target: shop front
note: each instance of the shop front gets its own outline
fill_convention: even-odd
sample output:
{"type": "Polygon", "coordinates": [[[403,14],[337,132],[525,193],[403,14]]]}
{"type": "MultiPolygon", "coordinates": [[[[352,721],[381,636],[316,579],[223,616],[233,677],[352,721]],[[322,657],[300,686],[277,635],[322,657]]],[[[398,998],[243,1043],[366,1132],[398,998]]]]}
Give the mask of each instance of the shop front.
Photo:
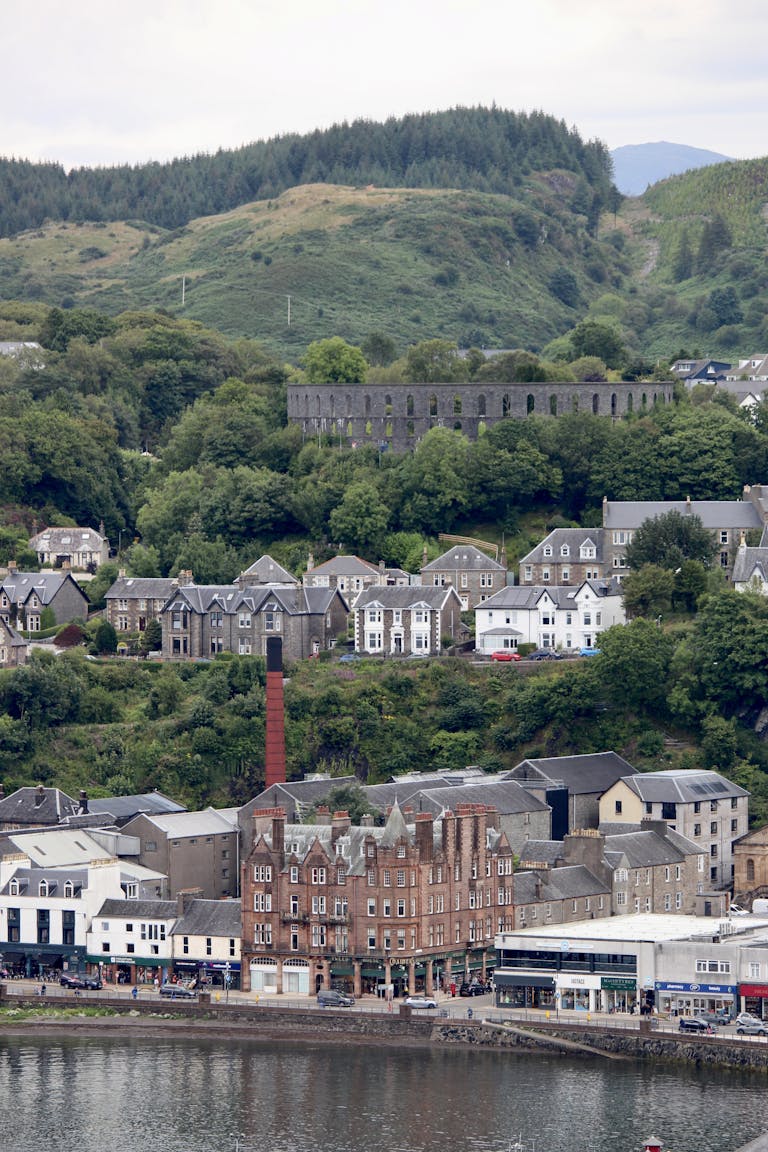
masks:
{"type": "Polygon", "coordinates": [[[494,976],[494,987],[495,1005],[499,1007],[522,1008],[533,1008],[549,1010],[555,1010],[558,1006],[555,977],[521,972],[497,971],[494,976]]]}
{"type": "Polygon", "coordinates": [[[672,1016],[694,1016],[706,1011],[716,1011],[724,1009],[734,1013],[739,986],[721,984],[656,981],[655,986],[658,1012],[672,1016]]]}
{"type": "Polygon", "coordinates": [[[600,982],[600,1010],[609,1013],[630,1012],[634,1010],[637,999],[637,979],[628,977],[622,977],[602,976],[600,982]]]}
{"type": "Polygon", "coordinates": [[[599,975],[584,973],[573,973],[559,972],[556,978],[556,996],[559,1000],[559,1007],[566,1010],[594,1012],[599,1004],[599,992],[601,985],[601,979],[599,975]]]}
{"type": "Polygon", "coordinates": [[[85,960],[98,968],[102,981],[121,985],[163,984],[172,970],[172,960],[114,954],[112,955],[87,955],[85,960]]]}
{"type": "Polygon", "coordinates": [[[240,977],[241,967],[239,962],[224,960],[208,960],[197,963],[197,982],[199,986],[211,989],[236,990],[241,988],[240,977]]]}
{"type": "Polygon", "coordinates": [[[739,994],[742,1000],[744,1010],[752,1013],[760,1019],[768,1019],[768,984],[750,983],[741,983],[739,987],[739,994]]]}

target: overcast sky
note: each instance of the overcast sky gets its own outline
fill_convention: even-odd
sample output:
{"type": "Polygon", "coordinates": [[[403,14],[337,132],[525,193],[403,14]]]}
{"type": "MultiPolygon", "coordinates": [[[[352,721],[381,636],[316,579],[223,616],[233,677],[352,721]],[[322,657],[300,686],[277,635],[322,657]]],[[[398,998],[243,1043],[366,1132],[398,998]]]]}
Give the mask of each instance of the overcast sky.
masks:
{"type": "Polygon", "coordinates": [[[768,36],[767,0],[382,0],[72,0],[1,0],[3,26],[0,62],[0,155],[61,162],[65,167],[143,162],[224,149],[290,132],[303,132],[360,117],[372,119],[492,102],[515,111],[543,110],[612,147],[663,140],[705,148],[737,158],[768,155],[768,69],[763,58],[768,36]]]}

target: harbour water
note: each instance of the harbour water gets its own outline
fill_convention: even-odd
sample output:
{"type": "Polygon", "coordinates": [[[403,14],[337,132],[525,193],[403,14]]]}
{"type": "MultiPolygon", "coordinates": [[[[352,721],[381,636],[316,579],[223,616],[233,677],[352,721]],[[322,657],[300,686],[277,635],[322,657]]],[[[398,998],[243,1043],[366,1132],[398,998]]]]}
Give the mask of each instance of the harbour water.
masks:
{"type": "Polygon", "coordinates": [[[765,1081],[760,1075],[630,1063],[598,1062],[492,1052],[376,1048],[372,1046],[294,1044],[277,1046],[244,1041],[93,1038],[64,1039],[0,1037],[0,1094],[4,1115],[2,1147],[21,1152],[387,1152],[506,1152],[518,1135],[532,1152],[638,1152],[649,1135],[656,1135],[671,1152],[732,1152],[767,1128],[764,1110],[765,1081]]]}

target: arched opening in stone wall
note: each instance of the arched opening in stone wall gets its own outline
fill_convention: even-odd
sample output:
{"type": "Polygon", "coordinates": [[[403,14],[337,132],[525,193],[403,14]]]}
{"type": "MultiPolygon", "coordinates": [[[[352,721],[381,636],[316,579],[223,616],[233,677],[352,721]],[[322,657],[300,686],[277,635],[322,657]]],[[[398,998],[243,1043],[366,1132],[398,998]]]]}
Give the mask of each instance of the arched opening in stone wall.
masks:
{"type": "Polygon", "coordinates": [[[627,412],[631,413],[633,410],[633,396],[631,392],[627,394],[627,412]]]}
{"type": "Polygon", "coordinates": [[[322,409],[321,398],[318,393],[316,396],[316,415],[319,419],[322,415],[322,409]]]}
{"type": "Polygon", "coordinates": [[[310,404],[309,397],[307,393],[305,393],[304,398],[305,417],[309,419],[310,411],[310,404]]]}
{"type": "Polygon", "coordinates": [[[573,394],[572,399],[572,411],[576,414],[579,410],[579,399],[578,394],[573,394]]]}
{"type": "Polygon", "coordinates": [[[506,418],[510,416],[511,412],[511,398],[509,394],[504,394],[502,398],[502,417],[506,418]]]}
{"type": "Polygon", "coordinates": [[[406,398],[406,415],[410,417],[414,416],[414,398],[412,394],[408,394],[406,398]]]}
{"type": "Polygon", "coordinates": [[[393,434],[393,425],[391,420],[388,420],[385,425],[385,437],[391,438],[393,434]]]}
{"type": "Polygon", "coordinates": [[[747,882],[754,882],[755,878],[755,866],[754,859],[748,857],[746,864],[746,876],[747,882]]]}
{"type": "Polygon", "coordinates": [[[557,416],[557,397],[555,394],[551,394],[549,400],[549,410],[551,416],[557,416]]]}
{"type": "Polygon", "coordinates": [[[329,398],[329,414],[331,419],[335,418],[335,399],[332,393],[329,398]]]}
{"type": "Polygon", "coordinates": [[[454,416],[462,416],[462,398],[460,394],[455,394],[453,400],[453,412],[454,416]]]}
{"type": "Polygon", "coordinates": [[[532,414],[535,409],[535,399],[533,394],[527,394],[526,407],[527,414],[532,414]]]}
{"type": "Polygon", "coordinates": [[[392,399],[391,395],[385,395],[385,416],[392,416],[392,399]]]}
{"type": "Polygon", "coordinates": [[[644,391],[642,394],[641,401],[642,407],[645,408],[647,407],[647,395],[644,391]]]}
{"type": "Polygon", "coordinates": [[[460,420],[455,420],[453,426],[453,430],[457,431],[461,431],[462,427],[462,424],[460,420]]]}
{"type": "Polygon", "coordinates": [[[437,398],[435,394],[431,394],[428,403],[429,417],[437,417],[438,411],[437,398]]]}
{"type": "Polygon", "coordinates": [[[617,397],[615,393],[611,393],[611,416],[614,417],[617,415],[617,397]]]}
{"type": "Polygon", "coordinates": [[[347,436],[351,438],[353,434],[353,425],[352,420],[349,420],[347,424],[347,436]]]}
{"type": "Polygon", "coordinates": [[[364,400],[364,412],[366,417],[370,416],[371,412],[371,400],[370,395],[365,395],[364,400]]]}
{"type": "Polygon", "coordinates": [[[351,417],[352,415],[352,403],[350,394],[346,394],[345,396],[346,412],[346,416],[351,417]]]}
{"type": "Polygon", "coordinates": [[[598,394],[593,394],[592,401],[592,411],[595,415],[599,414],[600,404],[600,399],[598,394]]]}
{"type": "Polygon", "coordinates": [[[482,435],[486,432],[487,428],[485,421],[481,420],[478,423],[478,436],[482,435]]]}
{"type": "Polygon", "coordinates": [[[372,423],[370,419],[366,421],[365,428],[365,432],[367,436],[371,436],[372,432],[372,423]]]}
{"type": "Polygon", "coordinates": [[[408,420],[406,426],[406,433],[407,437],[412,438],[415,434],[415,428],[413,420],[408,420]]]}
{"type": "Polygon", "coordinates": [[[481,417],[486,416],[486,398],[484,394],[479,394],[477,401],[477,415],[481,417]]]}

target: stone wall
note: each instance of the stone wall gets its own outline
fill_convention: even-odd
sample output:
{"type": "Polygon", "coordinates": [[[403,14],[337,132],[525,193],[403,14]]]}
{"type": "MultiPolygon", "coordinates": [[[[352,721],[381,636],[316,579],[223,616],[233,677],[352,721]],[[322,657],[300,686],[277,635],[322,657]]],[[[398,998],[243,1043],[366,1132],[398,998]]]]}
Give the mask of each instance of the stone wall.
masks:
{"type": "Polygon", "coordinates": [[[289,384],[287,391],[288,420],[300,426],[306,437],[328,436],[341,446],[370,444],[398,452],[409,451],[430,428],[440,426],[460,430],[474,441],[481,430],[507,418],[524,419],[530,415],[558,416],[575,411],[615,417],[672,401],[673,383],[601,382],[534,383],[517,384],[393,384],[378,386],[359,384],[289,384]]]}

